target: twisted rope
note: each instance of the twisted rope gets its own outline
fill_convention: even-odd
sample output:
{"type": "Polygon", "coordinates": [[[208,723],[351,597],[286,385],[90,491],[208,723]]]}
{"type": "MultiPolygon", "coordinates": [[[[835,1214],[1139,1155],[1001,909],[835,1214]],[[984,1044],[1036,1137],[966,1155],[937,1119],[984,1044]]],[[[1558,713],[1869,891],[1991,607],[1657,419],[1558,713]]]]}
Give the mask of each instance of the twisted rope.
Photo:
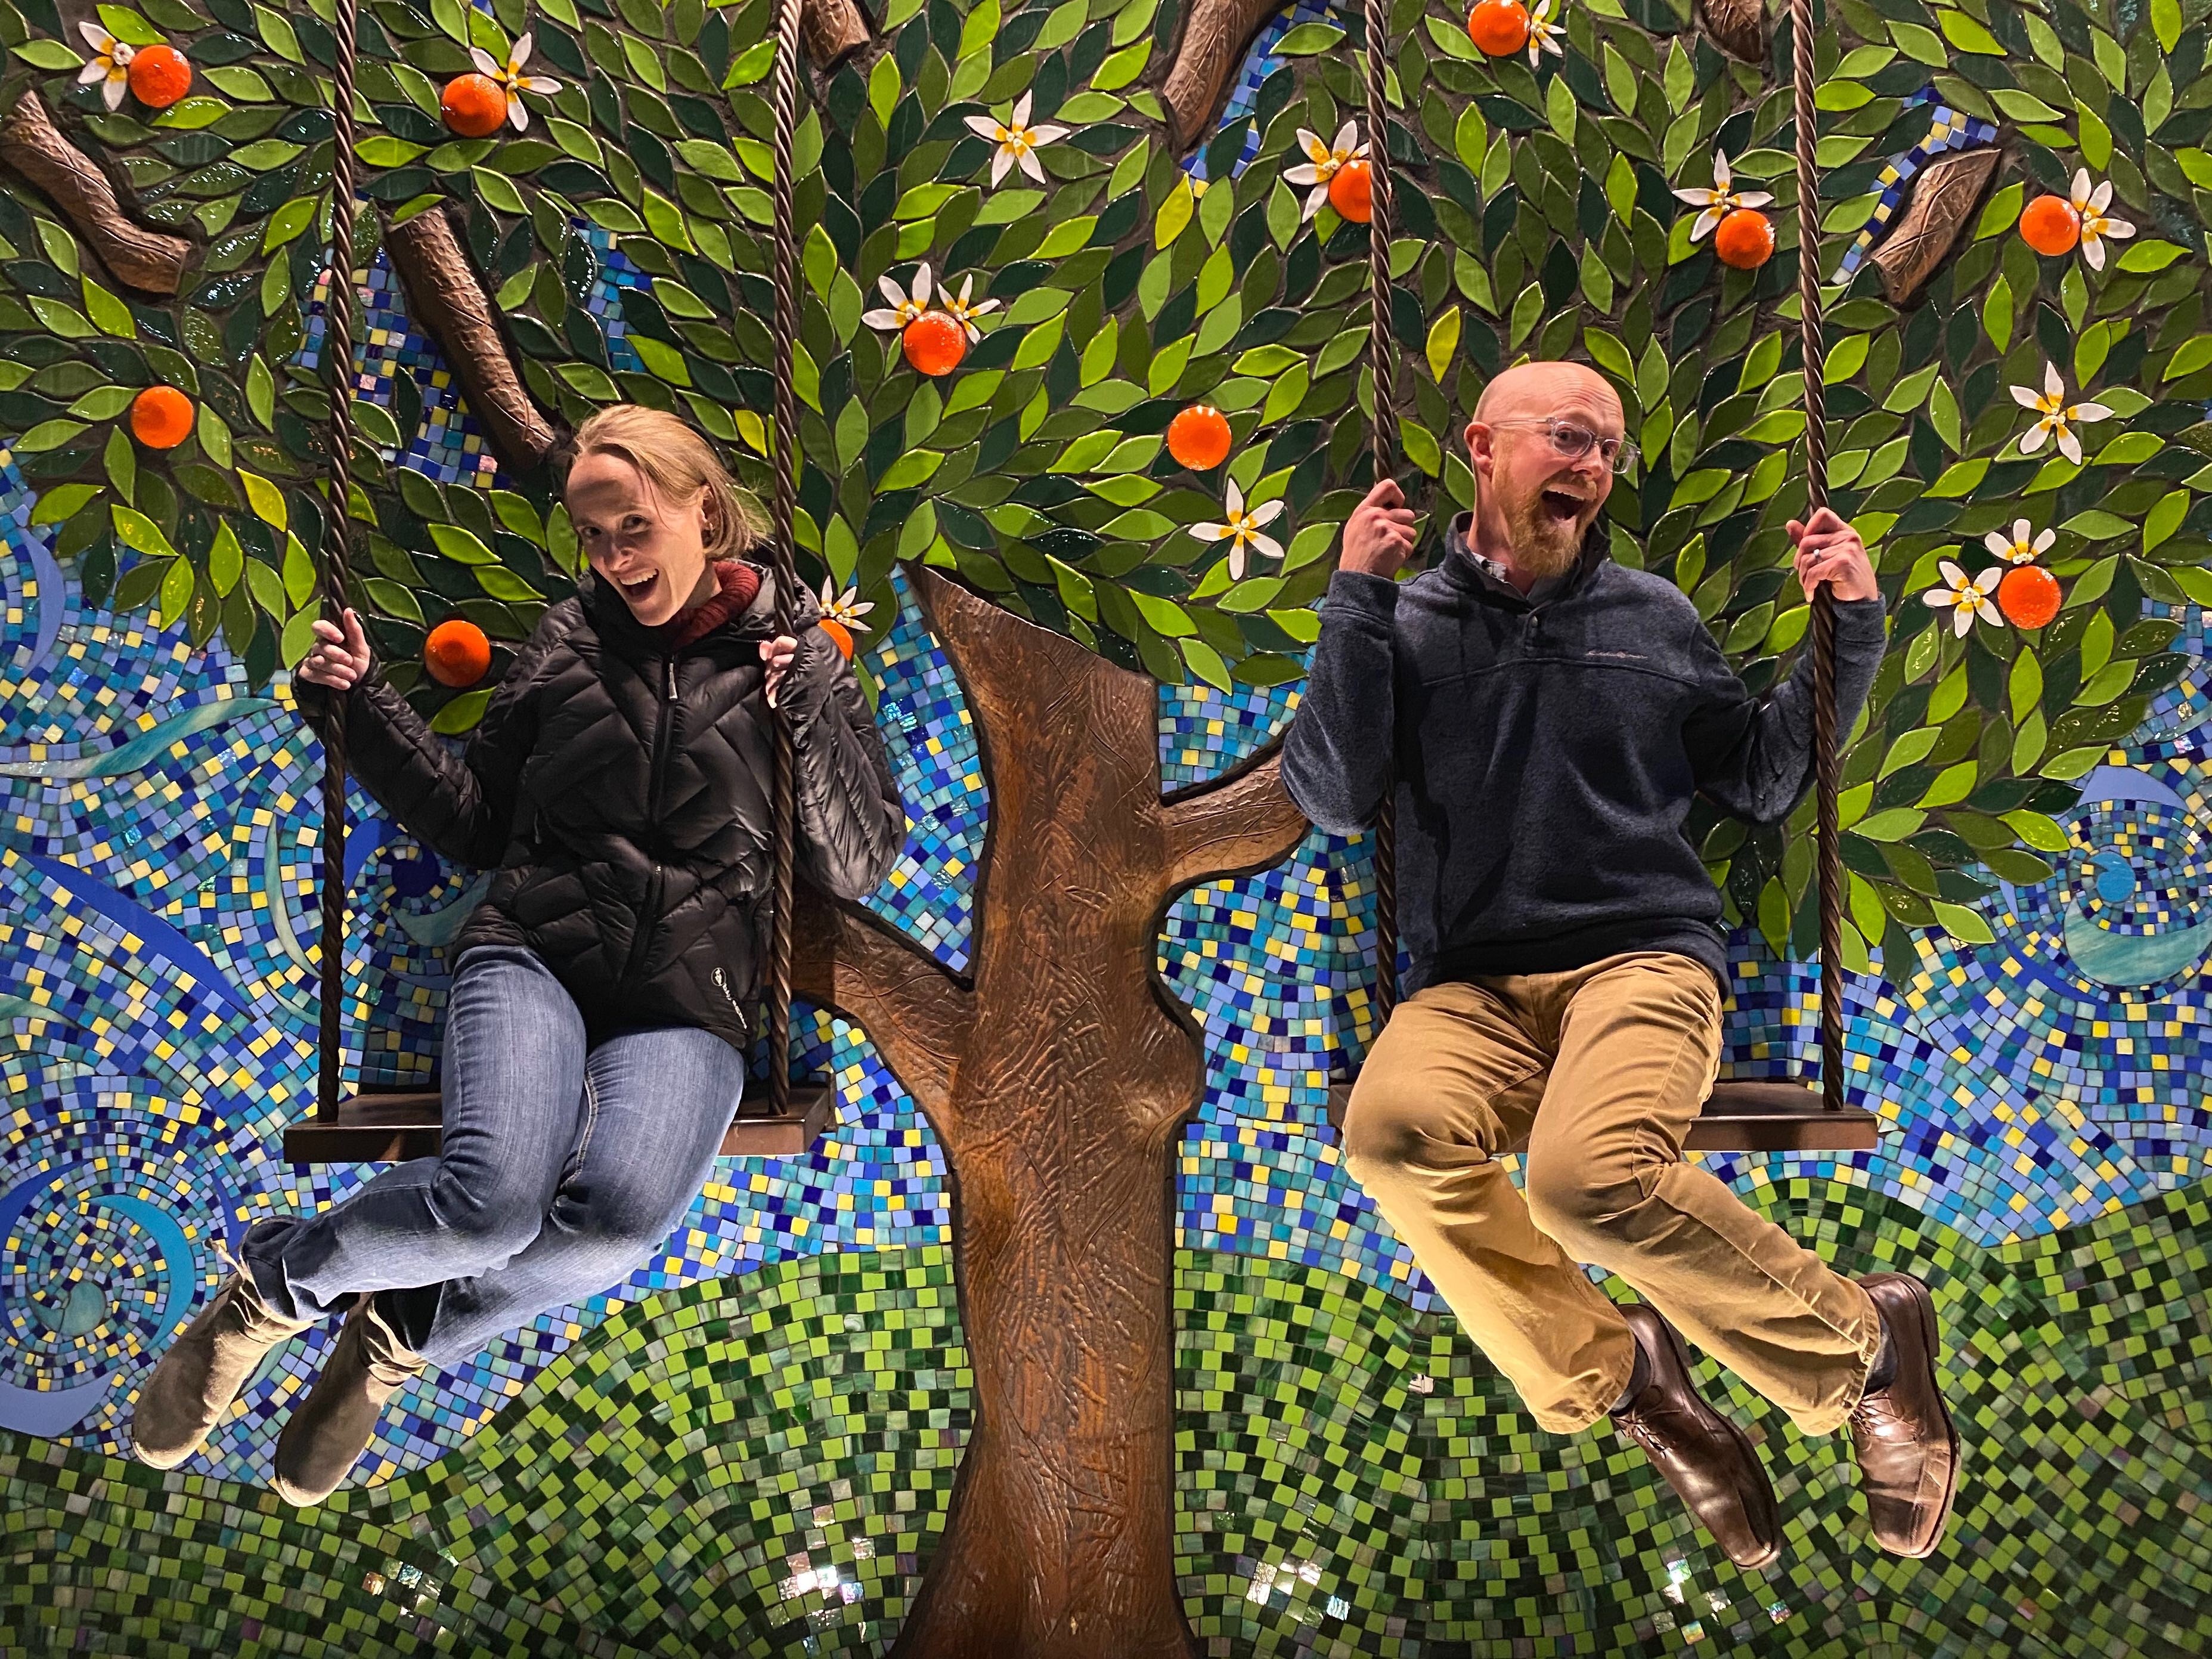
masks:
{"type": "MultiPolygon", "coordinates": [[[[1366,49],[1364,84],[1372,213],[1370,220],[1370,337],[1369,343],[1374,409],[1370,435],[1373,477],[1378,482],[1391,474],[1400,441],[1395,405],[1395,351],[1391,331],[1390,235],[1394,216],[1388,154],[1385,46],[1389,32],[1386,0],[1365,0],[1364,29],[1366,49]]],[[[1379,1035],[1397,1000],[1397,956],[1395,778],[1386,783],[1374,833],[1376,951],[1375,1034],[1379,1035]]]]}
{"type": "MultiPolygon", "coordinates": [[[[1840,1111],[1844,1104],[1844,1034],[1840,933],[1843,883],[1839,847],[1838,799],[1840,766],[1835,690],[1835,616],[1829,586],[1822,583],[1812,601],[1817,854],[1820,945],[1821,1076],[1824,1109],[1840,1111]]],[[[1818,203],[1814,164],[1816,131],[1812,0],[1791,0],[1799,289],[1808,490],[1807,522],[1827,503],[1827,456],[1825,428],[1824,347],[1820,320],[1818,203]]]]}
{"type": "MultiPolygon", "coordinates": [[[[348,533],[353,387],[355,152],[356,5],[341,0],[334,21],[337,51],[333,97],[332,251],[326,289],[323,366],[331,399],[325,441],[331,456],[319,577],[324,614],[341,627],[349,580],[348,533]]],[[[335,1115],[341,1078],[344,947],[349,904],[345,872],[346,802],[345,697],[330,697],[323,731],[322,836],[319,891],[321,918],[317,1117],[335,1115]]]]}
{"type": "MultiPolygon", "coordinates": [[[[796,502],[795,461],[799,441],[799,418],[794,384],[794,340],[799,324],[793,152],[799,92],[799,34],[805,0],[778,0],[775,98],[773,231],[774,252],[774,419],[771,555],[775,588],[775,630],[779,638],[793,633],[797,579],[792,550],[796,502]]],[[[789,1056],[796,822],[794,738],[789,715],[780,707],[775,719],[773,924],[769,996],[770,1100],[772,1115],[786,1115],[790,1102],[789,1056]]]]}

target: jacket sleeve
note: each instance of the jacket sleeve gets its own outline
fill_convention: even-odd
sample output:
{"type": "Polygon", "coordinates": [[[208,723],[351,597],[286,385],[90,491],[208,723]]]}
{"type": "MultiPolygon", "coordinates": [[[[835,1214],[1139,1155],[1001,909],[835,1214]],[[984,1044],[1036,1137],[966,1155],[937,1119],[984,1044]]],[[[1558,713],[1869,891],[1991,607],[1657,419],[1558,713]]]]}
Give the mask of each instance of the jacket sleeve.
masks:
{"type": "Polygon", "coordinates": [[[793,721],[798,829],[797,866],[811,884],[842,898],[856,901],[872,890],[888,874],[903,845],[908,818],[881,738],[852,666],[821,629],[805,626],[799,631],[799,653],[783,695],[793,721]]]}
{"type": "MultiPolygon", "coordinates": [[[[549,614],[495,690],[463,755],[454,755],[374,665],[342,698],[348,769],[404,828],[451,863],[477,870],[498,867],[510,837],[520,775],[535,736],[534,683],[538,668],[566,626],[549,614]]],[[[336,697],[325,688],[295,681],[295,694],[304,713],[320,724],[336,697]]]]}
{"type": "Polygon", "coordinates": [[[1299,706],[1284,742],[1280,776],[1292,800],[1314,824],[1333,834],[1351,836],[1373,823],[1389,783],[1395,743],[1395,623],[1399,584],[1386,576],[1340,569],[1331,576],[1319,635],[1299,706]]]}
{"type": "MultiPolygon", "coordinates": [[[[1692,647],[1700,662],[1702,698],[1683,729],[1685,744],[1699,789],[1729,814],[1757,823],[1777,823],[1787,817],[1814,782],[1813,658],[1808,646],[1787,679],[1759,699],[1752,696],[1708,632],[1698,623],[1692,647]]],[[[1887,625],[1883,603],[1879,598],[1836,602],[1836,699],[1839,739],[1850,732],[1867,699],[1883,654],[1887,625]]]]}

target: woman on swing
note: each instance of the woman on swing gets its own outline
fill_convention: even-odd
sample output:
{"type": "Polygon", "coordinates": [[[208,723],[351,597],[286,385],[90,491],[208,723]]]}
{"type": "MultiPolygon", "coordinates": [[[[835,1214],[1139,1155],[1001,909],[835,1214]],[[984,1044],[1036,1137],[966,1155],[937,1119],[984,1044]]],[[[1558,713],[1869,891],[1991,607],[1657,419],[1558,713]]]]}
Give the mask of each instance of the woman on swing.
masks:
{"type": "MultiPolygon", "coordinates": [[[[134,1407],[133,1448],[142,1462],[171,1468],[194,1452],[271,1348],[334,1313],[346,1319],[318,1382],[280,1433],[273,1484],[290,1503],[313,1504],[337,1488],[369,1441],[386,1401],[424,1367],[455,1362],[545,1311],[599,1294],[653,1255],[703,1187],[739,1095],[768,932],[772,870],[773,706],[794,728],[799,871],[817,888],[856,899],[880,882],[902,844],[905,813],[853,670],[822,629],[774,638],[774,576],[744,560],[758,539],[757,512],[698,434],[673,415],[629,405],[600,411],[575,433],[564,499],[592,574],[578,597],[550,607],[493,696],[464,759],[453,756],[374,668],[358,617],[323,623],[296,676],[343,708],[347,753],[365,788],[415,835],[455,864],[498,872],[457,942],[443,1055],[443,1154],[388,1168],[343,1201],[310,1217],[258,1221],[246,1231],[232,1276],[155,1366],[134,1407]]],[[[803,622],[814,615],[802,586],[792,600],[803,622]]]]}

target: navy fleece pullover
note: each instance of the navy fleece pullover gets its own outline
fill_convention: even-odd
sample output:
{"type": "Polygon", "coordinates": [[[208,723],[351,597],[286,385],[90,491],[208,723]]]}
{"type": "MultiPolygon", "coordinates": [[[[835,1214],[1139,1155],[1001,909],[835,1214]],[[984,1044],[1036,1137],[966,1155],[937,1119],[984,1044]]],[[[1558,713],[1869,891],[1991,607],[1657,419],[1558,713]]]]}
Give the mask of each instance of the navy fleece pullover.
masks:
{"type": "MultiPolygon", "coordinates": [[[[1789,678],[1760,698],[1750,695],[1686,598],[1668,580],[1615,563],[1595,532],[1565,583],[1535,604],[1475,567],[1461,515],[1437,568],[1404,582],[1344,569],[1332,576],[1304,696],[1285,742],[1282,776],[1291,798],[1320,828],[1350,835],[1373,823],[1395,759],[1400,927],[1412,961],[1407,995],[1428,983],[1480,975],[1567,970],[1624,951],[1671,951],[1701,960],[1728,993],[1722,897],[1683,830],[1696,793],[1741,819],[1771,823],[1785,818],[1812,784],[1812,659],[1806,650],[1789,678]]],[[[1863,706],[1883,653],[1884,605],[1876,599],[1836,604],[1838,725],[1847,733],[1863,706]]]]}

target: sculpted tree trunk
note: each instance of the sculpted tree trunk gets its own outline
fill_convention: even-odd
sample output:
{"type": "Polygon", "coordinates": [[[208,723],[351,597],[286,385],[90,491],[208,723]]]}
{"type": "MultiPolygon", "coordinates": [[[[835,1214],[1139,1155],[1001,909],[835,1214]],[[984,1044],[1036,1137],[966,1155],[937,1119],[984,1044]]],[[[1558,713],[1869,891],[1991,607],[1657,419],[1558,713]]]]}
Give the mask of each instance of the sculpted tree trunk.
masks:
{"type": "Polygon", "coordinates": [[[1162,915],[1176,892],[1208,877],[1262,867],[1285,855],[1307,827],[1280,787],[1273,759],[1165,803],[1159,795],[1155,684],[921,571],[921,598],[963,684],[990,779],[991,822],[966,982],[856,912],[837,913],[833,963],[801,963],[801,984],[860,1022],[934,1127],[954,1173],[956,1260],[977,1408],[945,1529],[892,1654],[900,1659],[1194,1659],[1172,1571],[1171,1173],[1180,1129],[1200,1095],[1203,1066],[1195,1025],[1157,978],[1154,958],[1162,915]]]}

